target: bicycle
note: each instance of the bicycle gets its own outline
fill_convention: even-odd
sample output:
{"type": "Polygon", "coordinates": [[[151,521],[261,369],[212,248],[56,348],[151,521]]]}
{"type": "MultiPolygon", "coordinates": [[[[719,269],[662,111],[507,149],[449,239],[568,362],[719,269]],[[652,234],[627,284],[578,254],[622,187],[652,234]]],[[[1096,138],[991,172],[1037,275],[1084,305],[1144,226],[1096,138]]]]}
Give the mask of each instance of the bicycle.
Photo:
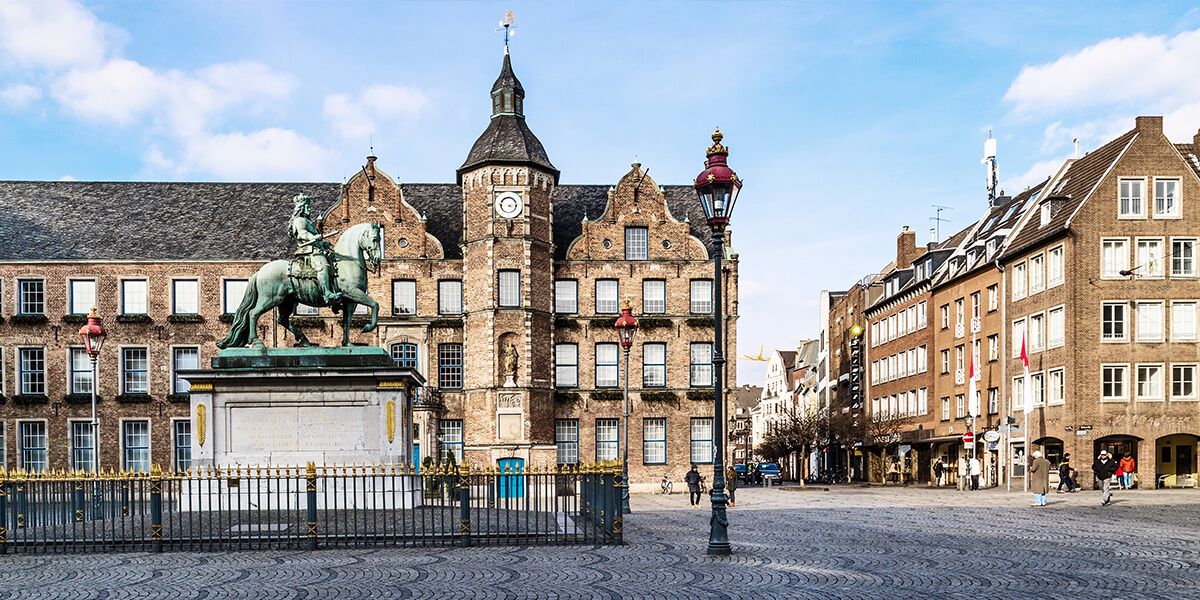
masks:
{"type": "Polygon", "coordinates": [[[670,473],[664,475],[660,483],[660,488],[659,495],[669,495],[673,494],[673,483],[670,473]]]}

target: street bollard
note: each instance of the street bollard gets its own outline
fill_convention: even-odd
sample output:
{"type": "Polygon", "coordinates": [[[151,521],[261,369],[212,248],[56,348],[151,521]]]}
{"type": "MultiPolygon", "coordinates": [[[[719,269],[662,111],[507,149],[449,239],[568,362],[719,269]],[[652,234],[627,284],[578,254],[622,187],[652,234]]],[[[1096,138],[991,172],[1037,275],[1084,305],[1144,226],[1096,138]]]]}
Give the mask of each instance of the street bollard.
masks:
{"type": "Polygon", "coordinates": [[[306,506],[307,534],[306,548],[309,550],[316,550],[318,543],[318,537],[317,508],[316,504],[317,500],[317,488],[316,467],[314,462],[308,462],[306,469],[306,506]]]}
{"type": "MultiPolygon", "coordinates": [[[[155,465],[151,467],[150,482],[151,520],[151,552],[161,553],[163,549],[162,500],[162,473],[159,466],[155,465]]],[[[78,490],[78,494],[82,499],[82,486],[78,490]]]]}

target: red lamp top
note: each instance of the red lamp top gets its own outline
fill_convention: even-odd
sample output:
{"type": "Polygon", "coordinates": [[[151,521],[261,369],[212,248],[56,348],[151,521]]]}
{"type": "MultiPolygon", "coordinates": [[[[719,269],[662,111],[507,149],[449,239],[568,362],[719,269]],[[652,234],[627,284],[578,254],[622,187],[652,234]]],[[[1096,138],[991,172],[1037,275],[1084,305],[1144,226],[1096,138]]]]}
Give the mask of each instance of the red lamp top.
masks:
{"type": "Polygon", "coordinates": [[[83,342],[86,353],[93,357],[99,354],[106,336],[106,332],[102,325],[102,319],[99,315],[96,308],[92,307],[87,318],[87,323],[80,328],[79,334],[83,342]]]}
{"type": "Polygon", "coordinates": [[[622,305],[621,313],[614,324],[614,328],[617,329],[621,344],[623,348],[628,349],[632,346],[632,340],[634,332],[638,327],[638,323],[635,317],[631,313],[631,304],[629,300],[625,299],[622,305]]]}
{"type": "Polygon", "coordinates": [[[705,164],[705,170],[698,175],[695,181],[695,187],[700,188],[715,184],[730,184],[740,187],[741,182],[736,174],[727,164],[728,148],[722,145],[723,135],[718,128],[712,135],[713,145],[708,148],[705,164]]]}
{"type": "Polygon", "coordinates": [[[694,186],[699,197],[710,226],[723,229],[728,223],[743,182],[727,164],[728,148],[722,145],[723,135],[718,128],[712,135],[713,145],[708,148],[705,169],[696,178],[694,186]]]}

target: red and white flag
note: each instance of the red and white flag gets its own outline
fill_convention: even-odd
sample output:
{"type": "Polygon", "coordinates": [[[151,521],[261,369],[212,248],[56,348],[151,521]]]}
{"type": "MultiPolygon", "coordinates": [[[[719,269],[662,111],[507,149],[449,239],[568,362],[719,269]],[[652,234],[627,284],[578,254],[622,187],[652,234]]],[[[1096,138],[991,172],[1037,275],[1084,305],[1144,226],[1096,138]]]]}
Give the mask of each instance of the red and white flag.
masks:
{"type": "Polygon", "coordinates": [[[1023,334],[1020,357],[1023,365],[1023,391],[1024,413],[1027,414],[1033,412],[1034,404],[1031,392],[1032,388],[1031,383],[1031,378],[1029,372],[1029,364],[1026,343],[1027,333],[1023,334]]]}

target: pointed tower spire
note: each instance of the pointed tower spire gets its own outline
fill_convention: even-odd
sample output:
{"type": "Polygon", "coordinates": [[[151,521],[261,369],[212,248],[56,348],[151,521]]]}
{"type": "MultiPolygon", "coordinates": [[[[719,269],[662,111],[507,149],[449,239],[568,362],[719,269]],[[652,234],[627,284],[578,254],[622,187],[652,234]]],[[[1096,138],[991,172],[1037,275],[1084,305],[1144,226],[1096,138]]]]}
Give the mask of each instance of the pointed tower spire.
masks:
{"type": "Polygon", "coordinates": [[[507,45],[500,72],[491,89],[492,107],[491,119],[487,128],[475,142],[464,163],[458,170],[458,183],[462,182],[463,172],[488,164],[531,165],[551,174],[557,184],[559,177],[559,172],[550,161],[544,147],[527,125],[523,109],[525,90],[513,70],[511,58],[507,45]]]}

